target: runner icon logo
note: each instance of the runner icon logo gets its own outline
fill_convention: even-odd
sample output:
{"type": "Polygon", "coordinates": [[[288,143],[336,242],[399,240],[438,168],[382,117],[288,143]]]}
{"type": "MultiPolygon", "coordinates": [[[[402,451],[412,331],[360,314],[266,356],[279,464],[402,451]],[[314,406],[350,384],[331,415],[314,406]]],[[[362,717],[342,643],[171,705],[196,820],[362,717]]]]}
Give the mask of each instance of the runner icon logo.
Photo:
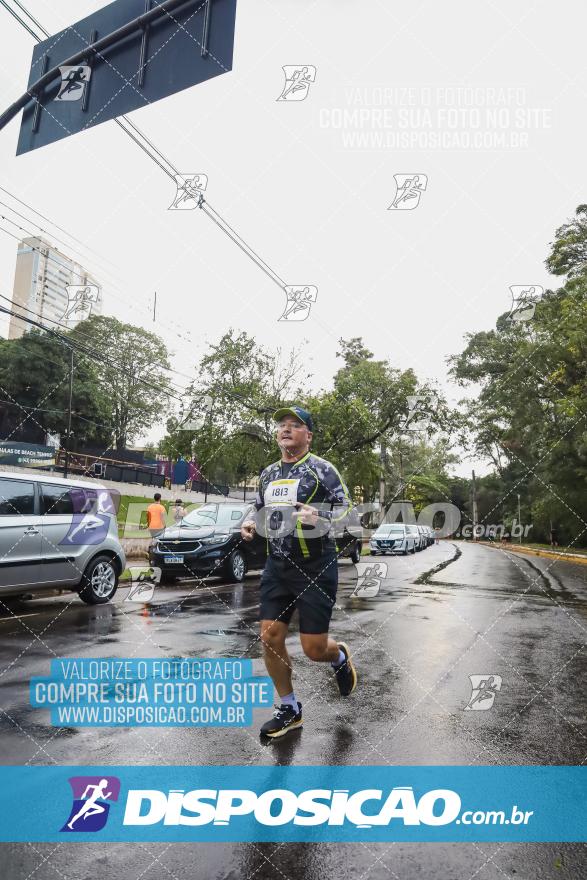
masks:
{"type": "Polygon", "coordinates": [[[64,825],[60,830],[64,832],[96,832],[105,827],[108,818],[110,805],[107,801],[117,802],[120,792],[120,780],[116,777],[82,776],[69,778],[69,781],[73,795],[73,802],[69,817],[64,825]]]}
{"type": "Polygon", "coordinates": [[[202,194],[207,189],[208,178],[206,174],[178,174],[174,175],[176,183],[176,193],[173,201],[167,210],[193,210],[201,204],[202,194]]]}
{"type": "Polygon", "coordinates": [[[147,566],[130,566],[128,570],[130,574],[131,585],[128,593],[124,600],[125,603],[135,602],[142,603],[147,603],[152,600],[156,586],[160,583],[162,574],[161,568],[157,567],[152,568],[147,566]]]}
{"type": "Polygon", "coordinates": [[[66,289],[68,296],[68,302],[67,307],[60,319],[60,323],[69,321],[71,319],[79,321],[89,318],[92,313],[93,305],[99,303],[100,299],[100,288],[94,284],[87,284],[83,285],[67,285],[66,289]]]}
{"type": "Polygon", "coordinates": [[[537,304],[540,300],[544,291],[543,287],[536,285],[513,285],[509,288],[512,299],[512,303],[510,311],[506,318],[515,323],[525,323],[530,321],[534,316],[537,304]]]}
{"type": "Polygon", "coordinates": [[[61,80],[60,88],[55,100],[62,101],[79,101],[83,96],[91,76],[91,69],[89,65],[76,65],[74,66],[60,66],[61,80]]]}
{"type": "Polygon", "coordinates": [[[387,564],[382,562],[360,562],[355,564],[357,575],[357,584],[350,597],[365,598],[374,598],[379,594],[381,582],[387,575],[387,564]]]}
{"type": "Polygon", "coordinates": [[[310,313],[311,306],[317,299],[318,290],[316,286],[304,285],[306,286],[286,286],[285,289],[287,300],[284,311],[278,320],[281,321],[305,321],[310,313]]]}
{"type": "Polygon", "coordinates": [[[439,399],[435,397],[428,399],[424,396],[416,395],[407,396],[408,410],[404,425],[404,429],[409,431],[420,432],[428,430],[432,417],[432,413],[436,408],[439,399]]]}
{"type": "Polygon", "coordinates": [[[502,676],[491,674],[475,675],[469,675],[472,690],[470,699],[468,703],[465,707],[465,710],[469,710],[484,711],[492,708],[497,692],[501,691],[502,680],[502,676]]]}
{"type": "Polygon", "coordinates": [[[287,65],[282,67],[285,77],[285,83],[282,92],[276,101],[303,101],[307,97],[310,86],[316,79],[316,67],[309,65],[301,66],[291,65],[287,65]]]}
{"type": "Polygon", "coordinates": [[[397,189],[395,197],[388,210],[412,210],[419,206],[422,193],[427,189],[428,177],[423,174],[396,174],[394,177],[397,189]]]}

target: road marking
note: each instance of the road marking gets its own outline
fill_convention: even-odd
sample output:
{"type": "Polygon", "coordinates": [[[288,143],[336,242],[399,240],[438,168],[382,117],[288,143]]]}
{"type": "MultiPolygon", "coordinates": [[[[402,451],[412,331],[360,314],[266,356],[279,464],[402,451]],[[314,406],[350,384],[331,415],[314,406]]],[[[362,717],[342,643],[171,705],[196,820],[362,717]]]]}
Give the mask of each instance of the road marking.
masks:
{"type": "Polygon", "coordinates": [[[15,620],[22,619],[27,617],[36,616],[40,616],[40,612],[35,612],[27,614],[19,615],[11,615],[10,617],[6,617],[0,618],[0,622],[12,622],[15,620]]]}

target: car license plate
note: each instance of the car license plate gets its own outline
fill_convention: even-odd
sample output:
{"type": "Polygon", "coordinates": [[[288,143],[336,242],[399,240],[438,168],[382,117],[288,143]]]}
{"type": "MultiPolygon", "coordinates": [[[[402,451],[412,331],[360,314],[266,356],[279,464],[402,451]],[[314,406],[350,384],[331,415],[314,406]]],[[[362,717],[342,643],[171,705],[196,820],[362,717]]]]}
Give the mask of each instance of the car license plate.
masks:
{"type": "Polygon", "coordinates": [[[164,556],[164,564],[183,564],[184,560],[184,555],[170,555],[168,556],[164,556]]]}
{"type": "Polygon", "coordinates": [[[391,544],[391,542],[389,541],[382,541],[380,542],[382,547],[389,547],[391,544]]]}

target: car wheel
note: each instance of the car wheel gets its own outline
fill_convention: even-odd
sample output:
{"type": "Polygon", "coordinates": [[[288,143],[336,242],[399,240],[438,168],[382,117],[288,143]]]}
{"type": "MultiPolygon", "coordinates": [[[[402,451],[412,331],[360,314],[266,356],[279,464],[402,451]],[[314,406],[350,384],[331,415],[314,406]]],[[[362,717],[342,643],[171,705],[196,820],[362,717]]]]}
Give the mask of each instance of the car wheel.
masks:
{"type": "Polygon", "coordinates": [[[102,555],[92,560],[88,565],[84,573],[78,590],[80,598],[88,605],[105,604],[113,597],[117,589],[119,576],[118,567],[115,560],[108,556],[102,555]]]}
{"type": "Polygon", "coordinates": [[[415,555],[417,551],[415,544],[414,544],[411,551],[412,555],[415,555]]]}
{"type": "Polygon", "coordinates": [[[361,547],[357,542],[353,548],[350,554],[350,558],[352,562],[356,564],[360,561],[361,557],[361,547]]]}
{"type": "Polygon", "coordinates": [[[162,573],[160,581],[161,585],[166,586],[175,584],[177,581],[177,576],[170,574],[162,573]]]}
{"type": "Polygon", "coordinates": [[[235,550],[230,555],[224,566],[224,573],[227,580],[232,583],[242,582],[244,579],[247,567],[245,558],[240,550],[235,550]]]}
{"type": "Polygon", "coordinates": [[[370,555],[374,556],[378,555],[377,551],[371,549],[370,551],[370,555]]]}

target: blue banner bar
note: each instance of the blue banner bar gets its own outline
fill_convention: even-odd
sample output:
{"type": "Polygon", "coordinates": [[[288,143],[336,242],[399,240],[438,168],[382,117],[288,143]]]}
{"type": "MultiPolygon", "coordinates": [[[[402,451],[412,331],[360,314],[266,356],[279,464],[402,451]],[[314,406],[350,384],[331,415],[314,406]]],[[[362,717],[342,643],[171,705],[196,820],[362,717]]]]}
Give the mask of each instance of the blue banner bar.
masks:
{"type": "Polygon", "coordinates": [[[297,767],[165,766],[45,767],[15,766],[0,768],[0,840],[41,842],[96,841],[324,842],[457,841],[581,842],[587,839],[586,766],[461,767],[457,766],[301,766],[297,767]]]}

